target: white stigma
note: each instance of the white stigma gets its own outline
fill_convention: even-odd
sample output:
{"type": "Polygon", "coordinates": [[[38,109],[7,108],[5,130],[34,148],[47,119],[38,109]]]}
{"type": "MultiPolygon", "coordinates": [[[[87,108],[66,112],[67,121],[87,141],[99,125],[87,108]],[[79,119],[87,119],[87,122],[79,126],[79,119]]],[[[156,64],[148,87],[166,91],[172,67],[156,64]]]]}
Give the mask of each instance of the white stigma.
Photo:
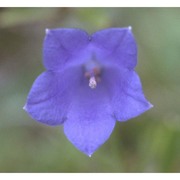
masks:
{"type": "Polygon", "coordinates": [[[90,77],[89,81],[89,85],[92,89],[96,88],[97,84],[97,83],[94,76],[93,76],[91,77],[90,77]]]}

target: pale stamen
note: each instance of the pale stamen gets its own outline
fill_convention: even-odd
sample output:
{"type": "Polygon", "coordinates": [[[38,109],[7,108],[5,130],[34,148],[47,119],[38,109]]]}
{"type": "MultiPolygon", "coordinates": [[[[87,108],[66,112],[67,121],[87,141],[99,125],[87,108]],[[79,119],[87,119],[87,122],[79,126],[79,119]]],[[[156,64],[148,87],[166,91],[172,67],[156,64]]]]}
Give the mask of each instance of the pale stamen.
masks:
{"type": "Polygon", "coordinates": [[[96,80],[94,76],[91,76],[89,80],[89,85],[92,89],[96,88],[97,84],[96,80]]]}

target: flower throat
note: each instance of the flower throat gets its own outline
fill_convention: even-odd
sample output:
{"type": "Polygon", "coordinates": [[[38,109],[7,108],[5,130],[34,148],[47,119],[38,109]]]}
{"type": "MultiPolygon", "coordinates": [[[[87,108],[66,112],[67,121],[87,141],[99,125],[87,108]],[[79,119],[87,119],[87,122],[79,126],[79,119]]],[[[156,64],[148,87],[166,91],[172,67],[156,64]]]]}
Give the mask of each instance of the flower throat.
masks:
{"type": "Polygon", "coordinates": [[[88,61],[85,65],[85,71],[84,75],[89,81],[89,86],[91,89],[95,89],[97,86],[97,85],[101,80],[100,76],[101,74],[101,69],[98,63],[94,60],[92,60],[88,61]]]}

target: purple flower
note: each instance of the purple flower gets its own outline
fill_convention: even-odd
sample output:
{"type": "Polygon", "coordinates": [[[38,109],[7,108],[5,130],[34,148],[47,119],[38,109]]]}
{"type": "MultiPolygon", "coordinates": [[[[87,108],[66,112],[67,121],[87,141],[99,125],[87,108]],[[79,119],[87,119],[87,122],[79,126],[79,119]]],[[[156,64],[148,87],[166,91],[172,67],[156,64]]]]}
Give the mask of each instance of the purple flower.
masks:
{"type": "Polygon", "coordinates": [[[43,54],[43,62],[46,69],[35,81],[29,93],[26,104],[24,108],[32,118],[42,123],[53,126],[64,125],[64,133],[76,148],[88,155],[91,156],[95,150],[107,140],[111,134],[115,125],[116,121],[124,121],[133,118],[150,109],[152,106],[144,97],[140,80],[134,69],[137,63],[137,46],[130,27],[127,28],[112,28],[101,30],[89,35],[85,31],[78,29],[70,29],[62,28],[58,29],[46,30],[46,36],[44,41],[43,54]]]}

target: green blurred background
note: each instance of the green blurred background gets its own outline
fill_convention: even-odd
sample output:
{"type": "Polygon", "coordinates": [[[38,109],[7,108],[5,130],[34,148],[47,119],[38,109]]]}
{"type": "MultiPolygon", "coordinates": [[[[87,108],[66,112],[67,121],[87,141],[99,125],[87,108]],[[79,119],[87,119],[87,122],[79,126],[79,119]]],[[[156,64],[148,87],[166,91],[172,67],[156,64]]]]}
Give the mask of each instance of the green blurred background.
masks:
{"type": "Polygon", "coordinates": [[[0,172],[180,172],[180,80],[180,8],[0,8],[0,172]],[[66,138],[61,127],[50,127],[40,124],[33,120],[24,112],[22,108],[26,100],[27,95],[35,78],[44,70],[42,63],[42,44],[45,33],[45,28],[70,27],[75,27],[84,29],[90,33],[94,32],[100,29],[111,27],[126,27],[131,25],[137,41],[139,49],[139,62],[136,69],[141,78],[145,94],[148,99],[155,107],[138,117],[126,122],[117,123],[114,131],[108,141],[97,150],[91,158],[88,157],[76,149],[66,138]]]}

